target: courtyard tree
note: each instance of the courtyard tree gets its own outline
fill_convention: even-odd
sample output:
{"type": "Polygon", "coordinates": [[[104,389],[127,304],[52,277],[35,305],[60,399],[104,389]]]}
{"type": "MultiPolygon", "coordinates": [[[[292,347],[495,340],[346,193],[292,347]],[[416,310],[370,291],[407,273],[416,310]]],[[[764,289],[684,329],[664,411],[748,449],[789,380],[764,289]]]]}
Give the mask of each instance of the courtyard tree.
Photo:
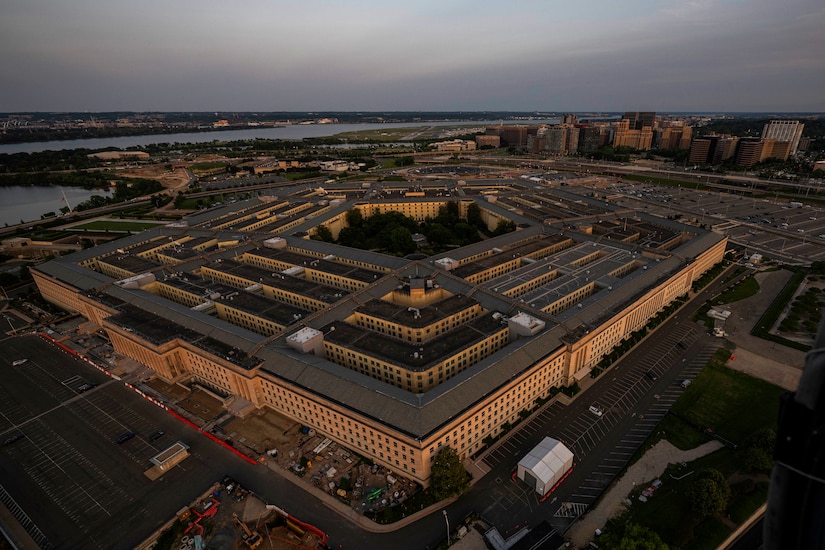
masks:
{"type": "Polygon", "coordinates": [[[322,224],[316,227],[311,239],[318,240],[331,243],[335,240],[330,230],[327,226],[322,224]]]}

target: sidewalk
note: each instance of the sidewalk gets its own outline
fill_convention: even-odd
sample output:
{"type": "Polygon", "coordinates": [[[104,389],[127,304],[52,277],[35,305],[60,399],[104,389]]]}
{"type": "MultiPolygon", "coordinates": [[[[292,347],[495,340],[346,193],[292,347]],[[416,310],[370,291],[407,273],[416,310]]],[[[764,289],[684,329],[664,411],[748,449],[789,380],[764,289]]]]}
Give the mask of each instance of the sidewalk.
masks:
{"type": "Polygon", "coordinates": [[[681,451],[666,440],[660,441],[627,470],[625,474],[609,488],[597,506],[573,524],[571,528],[567,531],[566,536],[576,548],[586,548],[589,542],[593,540],[595,529],[604,527],[608,519],[621,512],[624,508],[622,501],[638,485],[649,482],[660,476],[665,470],[668,464],[683,462],[689,462],[713,452],[722,447],[721,443],[717,441],[711,441],[691,450],[681,451]]]}
{"type": "Polygon", "coordinates": [[[351,507],[345,505],[333,496],[319,489],[295,475],[267,460],[263,465],[267,467],[277,475],[288,481],[297,487],[309,493],[335,512],[367,531],[375,533],[385,533],[392,532],[411,524],[430,514],[442,509],[455,501],[457,497],[444,500],[390,524],[380,524],[371,520],[351,507]]]}

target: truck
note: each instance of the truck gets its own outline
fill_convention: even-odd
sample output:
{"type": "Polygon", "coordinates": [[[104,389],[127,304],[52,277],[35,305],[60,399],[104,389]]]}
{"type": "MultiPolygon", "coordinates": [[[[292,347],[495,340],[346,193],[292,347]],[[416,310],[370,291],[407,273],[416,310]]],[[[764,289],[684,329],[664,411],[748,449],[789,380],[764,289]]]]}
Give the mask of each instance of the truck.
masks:
{"type": "Polygon", "coordinates": [[[250,529],[245,523],[241,521],[237,513],[233,512],[233,519],[238,526],[240,526],[244,533],[243,539],[245,546],[251,550],[254,550],[262,544],[263,539],[259,533],[250,529]]]}

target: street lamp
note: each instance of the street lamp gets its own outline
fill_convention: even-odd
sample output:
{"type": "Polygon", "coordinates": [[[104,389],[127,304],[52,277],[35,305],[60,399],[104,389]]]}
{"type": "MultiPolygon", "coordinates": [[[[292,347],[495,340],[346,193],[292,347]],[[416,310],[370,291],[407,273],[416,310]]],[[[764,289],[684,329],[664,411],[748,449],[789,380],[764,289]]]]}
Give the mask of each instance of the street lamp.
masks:
{"type": "Polygon", "coordinates": [[[447,512],[446,510],[442,510],[443,515],[446,523],[447,541],[447,546],[451,545],[450,544],[450,530],[448,517],[447,512]]]}
{"type": "Polygon", "coordinates": [[[16,330],[12,323],[10,318],[8,316],[4,315],[3,316],[5,317],[9,324],[11,329],[12,335],[16,335],[16,330]]]}

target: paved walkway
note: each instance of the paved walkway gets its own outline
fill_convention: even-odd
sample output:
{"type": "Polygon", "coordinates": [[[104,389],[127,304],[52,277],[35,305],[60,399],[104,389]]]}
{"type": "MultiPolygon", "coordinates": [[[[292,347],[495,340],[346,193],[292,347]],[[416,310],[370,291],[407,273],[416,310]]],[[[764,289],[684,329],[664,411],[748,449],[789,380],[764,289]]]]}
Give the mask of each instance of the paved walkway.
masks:
{"type": "MultiPolygon", "coordinates": [[[[727,362],[729,368],[743,372],[791,391],[797,388],[806,353],[750,335],[750,330],[791,276],[788,271],[775,271],[755,274],[761,290],[750,298],[720,307],[731,311],[731,315],[725,323],[725,329],[729,334],[727,339],[737,347],[732,353],[734,359],[727,362]]],[[[689,462],[716,450],[722,446],[719,442],[713,441],[691,450],[681,451],[667,441],[660,441],[626,472],[605,494],[597,506],[573,525],[566,535],[577,548],[585,548],[594,537],[595,528],[603,528],[607,520],[623,510],[622,500],[633,490],[634,482],[638,484],[650,482],[664,471],[668,463],[689,462]]]]}
{"type": "Polygon", "coordinates": [[[603,528],[608,519],[624,510],[622,499],[626,498],[637,485],[649,483],[661,475],[665,470],[668,464],[693,461],[722,447],[721,443],[717,441],[711,441],[691,450],[681,451],[669,442],[664,440],[659,442],[630,467],[627,471],[609,490],[596,507],[576,522],[565,535],[576,548],[586,548],[589,542],[593,540],[595,529],[603,528]]]}

